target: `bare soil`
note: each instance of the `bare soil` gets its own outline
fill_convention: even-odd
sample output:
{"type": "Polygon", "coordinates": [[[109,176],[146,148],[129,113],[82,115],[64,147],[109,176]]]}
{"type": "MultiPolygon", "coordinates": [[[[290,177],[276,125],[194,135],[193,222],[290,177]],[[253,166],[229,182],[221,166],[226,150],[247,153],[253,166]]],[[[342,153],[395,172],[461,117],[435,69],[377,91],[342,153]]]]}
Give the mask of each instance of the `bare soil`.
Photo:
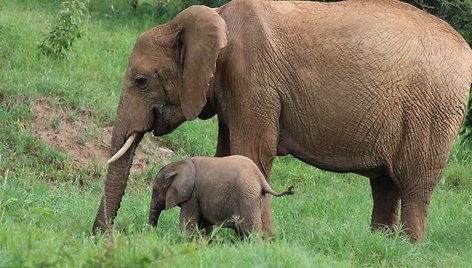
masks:
{"type": "MultiPolygon", "coordinates": [[[[97,126],[94,121],[94,117],[91,110],[73,108],[69,105],[63,102],[52,99],[44,98],[30,99],[33,118],[32,124],[27,127],[35,136],[51,146],[55,147],[63,153],[72,155],[72,161],[82,168],[86,167],[91,161],[95,161],[105,164],[110,157],[109,146],[111,139],[112,126],[97,126]]],[[[136,172],[145,169],[151,164],[161,162],[168,163],[173,152],[167,148],[159,147],[156,138],[146,134],[136,151],[131,171],[136,172]]]]}

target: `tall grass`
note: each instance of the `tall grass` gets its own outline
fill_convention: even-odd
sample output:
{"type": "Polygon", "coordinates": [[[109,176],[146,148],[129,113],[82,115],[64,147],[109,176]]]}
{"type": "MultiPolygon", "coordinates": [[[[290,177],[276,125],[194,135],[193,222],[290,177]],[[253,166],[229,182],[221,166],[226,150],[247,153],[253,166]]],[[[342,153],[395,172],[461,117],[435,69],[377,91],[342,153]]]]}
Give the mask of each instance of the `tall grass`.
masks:
{"type": "MultiPolygon", "coordinates": [[[[147,226],[147,216],[150,197],[150,183],[161,164],[141,173],[132,175],[117,218],[113,236],[91,236],[91,227],[99,202],[106,168],[98,162],[82,169],[73,164],[70,158],[36,138],[26,130],[32,119],[28,99],[39,97],[58,98],[74,107],[86,107],[92,109],[99,126],[105,126],[113,121],[119,96],[122,75],[135,40],[140,33],[168,19],[159,17],[153,1],[140,1],[140,7],[135,11],[128,7],[128,1],[90,1],[89,8],[91,16],[87,33],[75,42],[69,55],[62,59],[52,59],[37,52],[36,42],[60,9],[60,1],[2,1],[0,12],[0,89],[5,96],[0,105],[0,267],[32,267],[45,266],[78,267],[113,266],[124,267],[169,266],[192,267],[342,267],[375,266],[412,267],[438,266],[443,267],[468,267],[472,261],[471,239],[472,229],[472,169],[471,148],[463,144],[456,144],[432,200],[427,228],[427,241],[422,244],[410,244],[397,234],[390,237],[381,233],[370,233],[369,226],[372,203],[368,179],[352,174],[338,174],[322,171],[289,157],[280,157],[275,160],[272,177],[273,188],[279,190],[293,184],[297,193],[293,196],[272,199],[274,217],[275,235],[271,242],[239,241],[230,230],[216,229],[209,244],[206,238],[192,241],[180,234],[177,208],[163,212],[158,229],[147,226]]],[[[216,120],[196,121],[184,123],[172,134],[159,139],[161,143],[176,150],[175,160],[195,155],[212,155],[216,144],[216,120]]]]}

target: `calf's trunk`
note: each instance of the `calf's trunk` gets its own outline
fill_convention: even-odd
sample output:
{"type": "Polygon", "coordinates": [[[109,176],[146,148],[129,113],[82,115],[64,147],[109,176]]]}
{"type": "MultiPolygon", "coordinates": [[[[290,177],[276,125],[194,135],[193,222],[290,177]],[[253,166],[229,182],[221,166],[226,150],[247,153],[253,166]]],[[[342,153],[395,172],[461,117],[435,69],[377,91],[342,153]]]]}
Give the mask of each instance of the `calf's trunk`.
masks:
{"type": "Polygon", "coordinates": [[[157,226],[159,217],[163,209],[164,211],[165,207],[165,202],[158,202],[154,200],[154,195],[153,198],[151,201],[149,216],[149,224],[154,227],[157,226]]]}

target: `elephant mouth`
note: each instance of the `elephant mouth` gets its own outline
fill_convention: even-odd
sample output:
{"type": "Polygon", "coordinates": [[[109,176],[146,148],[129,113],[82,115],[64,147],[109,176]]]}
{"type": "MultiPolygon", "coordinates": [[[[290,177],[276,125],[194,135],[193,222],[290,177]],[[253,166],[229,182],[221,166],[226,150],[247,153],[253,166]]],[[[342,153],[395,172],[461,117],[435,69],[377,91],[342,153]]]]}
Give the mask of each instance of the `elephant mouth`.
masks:
{"type": "Polygon", "coordinates": [[[162,110],[162,108],[154,108],[154,117],[152,129],[154,136],[162,136],[172,132],[167,129],[167,123],[165,119],[164,118],[164,113],[162,110]]]}
{"type": "Polygon", "coordinates": [[[181,124],[186,121],[186,120],[179,106],[171,106],[167,107],[154,108],[154,115],[153,128],[152,126],[154,136],[162,136],[168,134],[172,132],[181,124]]]}
{"type": "Polygon", "coordinates": [[[162,126],[158,126],[153,129],[153,135],[156,136],[163,136],[172,132],[177,128],[162,128],[162,126]]]}

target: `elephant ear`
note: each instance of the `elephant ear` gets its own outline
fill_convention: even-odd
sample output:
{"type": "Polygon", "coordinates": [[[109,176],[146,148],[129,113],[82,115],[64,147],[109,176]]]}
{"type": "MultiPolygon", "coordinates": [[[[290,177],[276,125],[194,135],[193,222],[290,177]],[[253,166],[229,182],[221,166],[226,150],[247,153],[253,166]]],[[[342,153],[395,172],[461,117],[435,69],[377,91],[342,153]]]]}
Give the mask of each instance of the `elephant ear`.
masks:
{"type": "Polygon", "coordinates": [[[226,46],[227,42],[226,35],[226,23],[214,9],[203,6],[191,6],[180,13],[169,23],[174,26],[181,29],[181,33],[178,37],[179,41],[180,88],[179,95],[182,110],[186,119],[191,120],[195,119],[200,113],[207,101],[206,95],[209,89],[209,84],[215,72],[217,58],[222,48],[226,46]]]}
{"type": "Polygon", "coordinates": [[[189,199],[193,191],[195,183],[195,167],[194,163],[190,160],[184,160],[179,163],[179,167],[170,183],[169,187],[166,193],[165,210],[169,209],[189,199]]]}

